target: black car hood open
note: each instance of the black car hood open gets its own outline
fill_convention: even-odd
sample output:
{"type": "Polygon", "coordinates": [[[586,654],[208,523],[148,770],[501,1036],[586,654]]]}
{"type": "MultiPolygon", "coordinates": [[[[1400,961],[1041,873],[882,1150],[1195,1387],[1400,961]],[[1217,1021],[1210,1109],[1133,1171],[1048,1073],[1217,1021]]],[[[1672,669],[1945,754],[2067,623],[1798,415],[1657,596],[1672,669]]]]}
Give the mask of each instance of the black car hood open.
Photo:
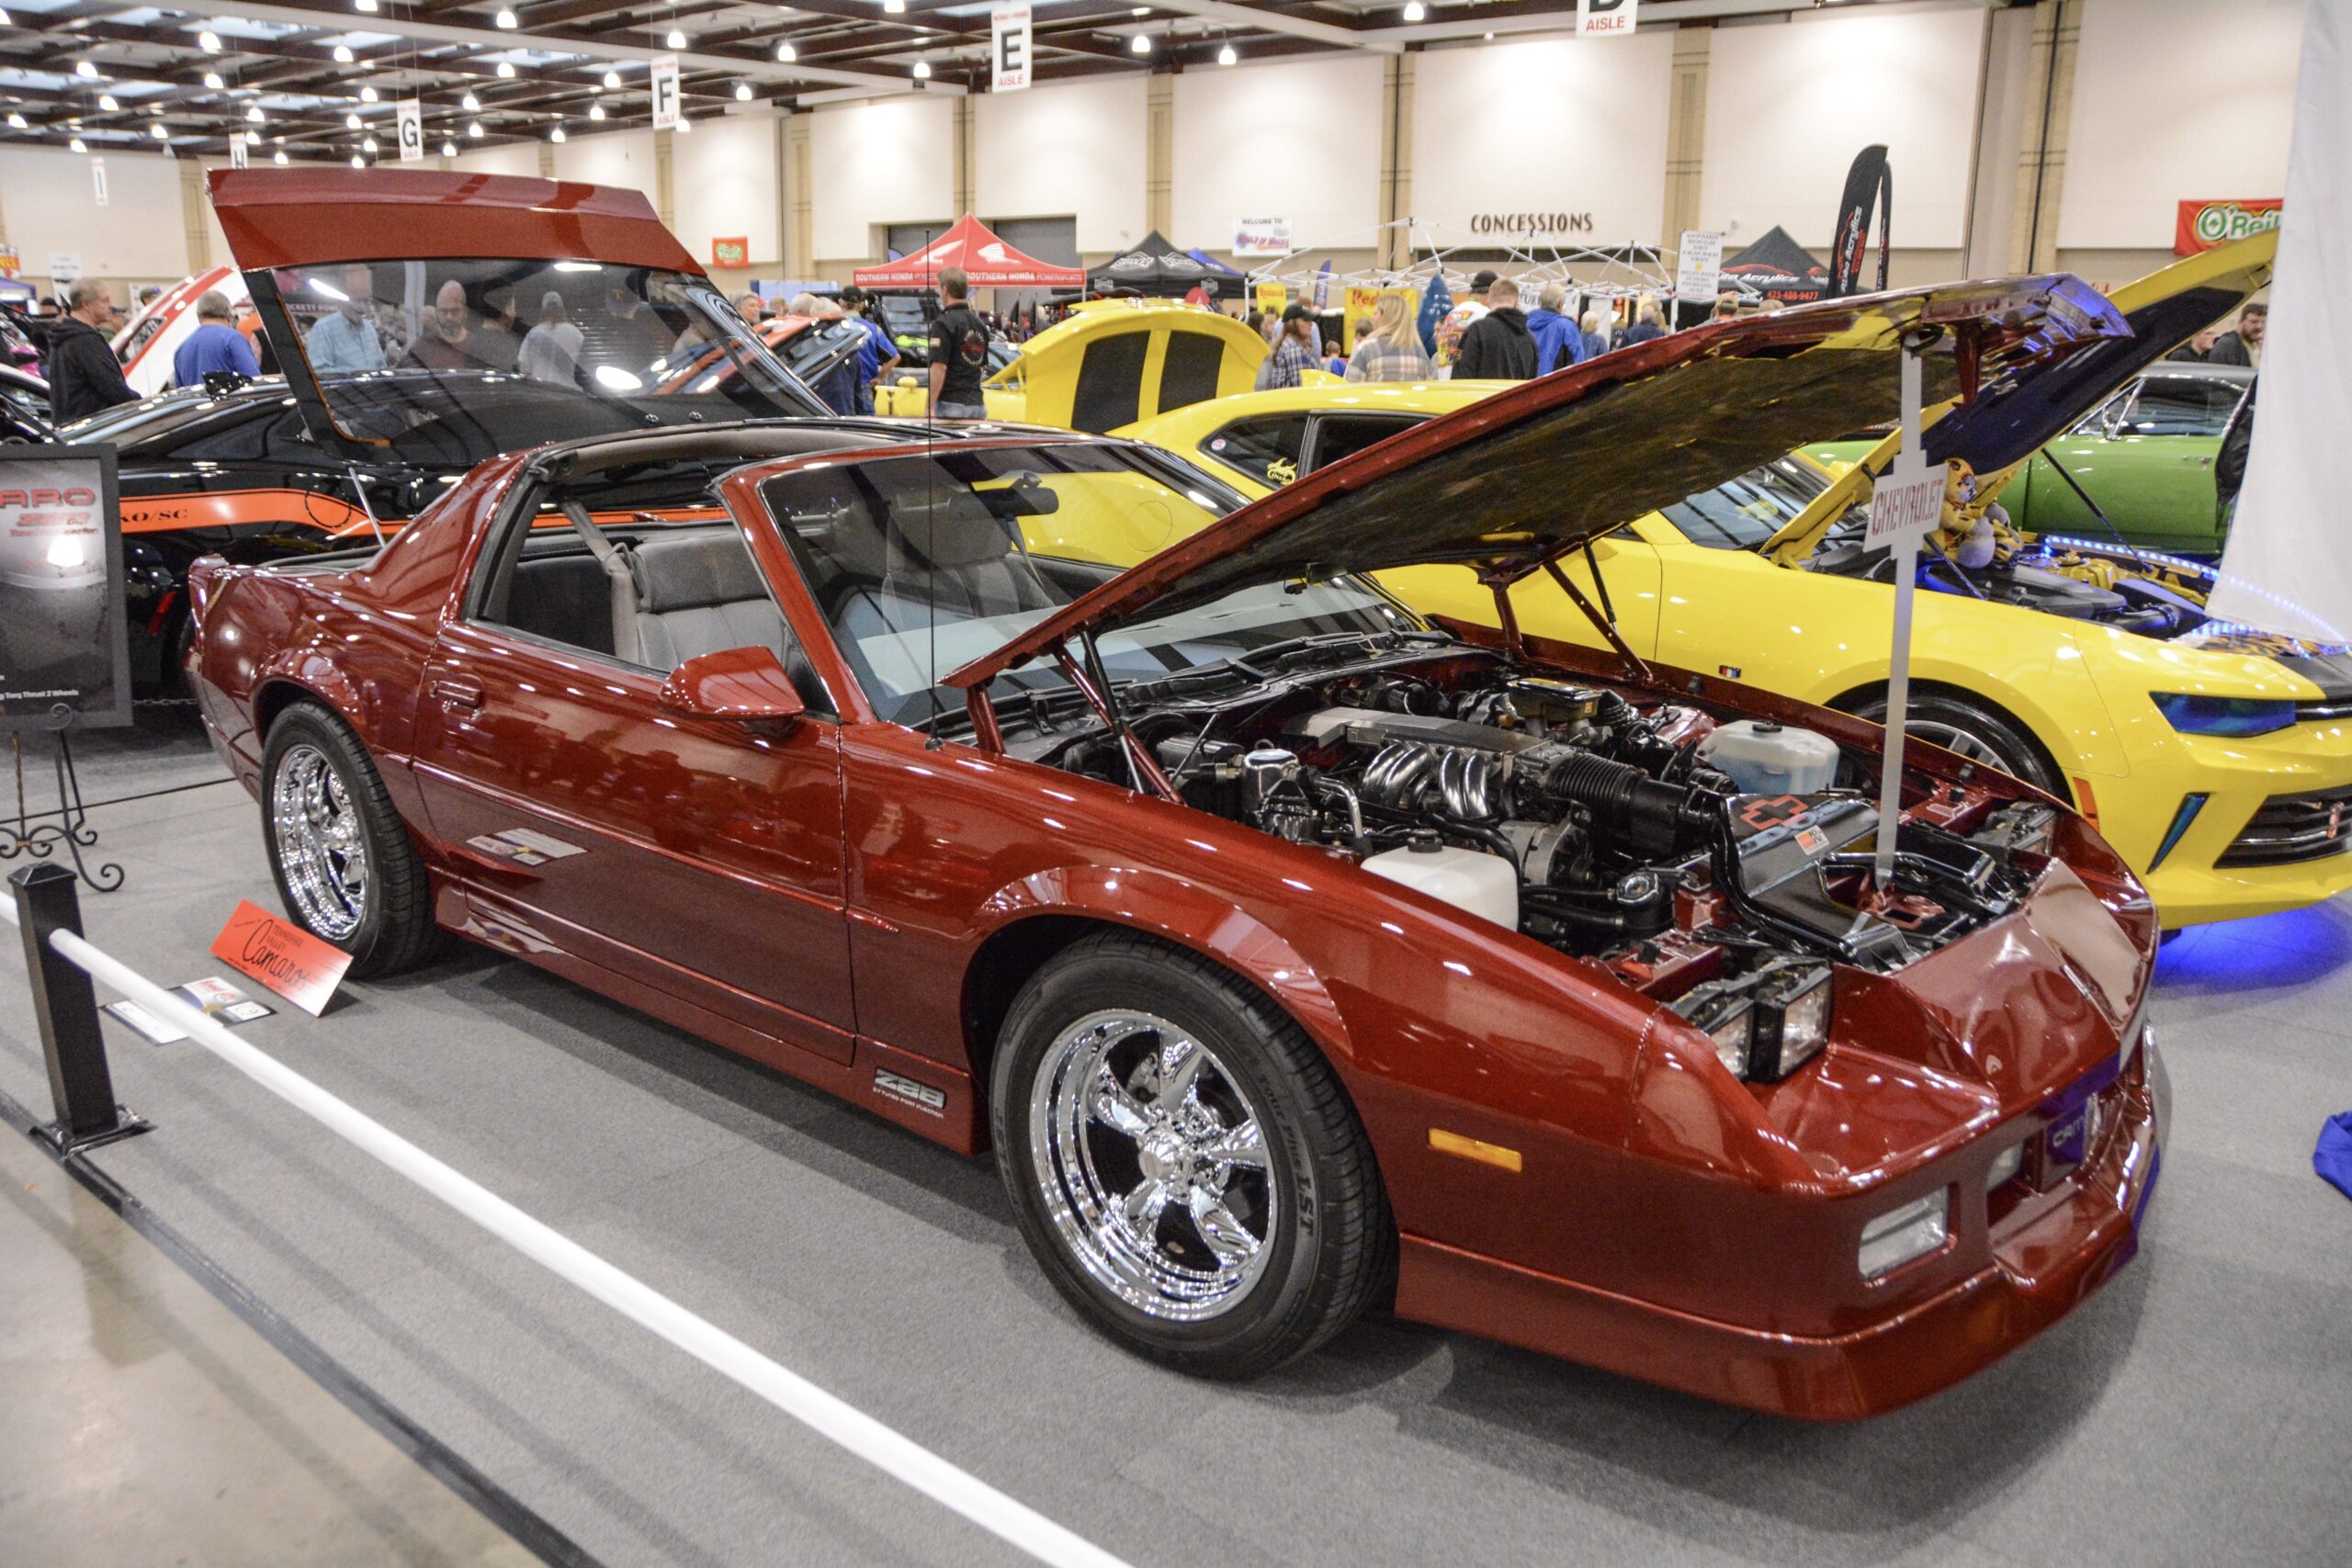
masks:
{"type": "MultiPolygon", "coordinates": [[[[1509,583],[1645,513],[1743,473],[1831,430],[1898,416],[1898,348],[1905,334],[1930,328],[1939,333],[1925,369],[1927,402],[1973,389],[1979,403],[2007,399],[2100,341],[2130,336],[2130,326],[2094,288],[2069,275],[2050,275],[1856,297],[1702,327],[1597,357],[1422,423],[1274,492],[1089,592],[946,681],[967,691],[1086,630],[1205,602],[1251,585],[1432,563],[1469,564],[1492,583],[1509,583]]],[[[2012,449],[2021,434],[1988,421],[1970,458],[1980,468],[2007,466],[2032,448],[2012,449]]]]}

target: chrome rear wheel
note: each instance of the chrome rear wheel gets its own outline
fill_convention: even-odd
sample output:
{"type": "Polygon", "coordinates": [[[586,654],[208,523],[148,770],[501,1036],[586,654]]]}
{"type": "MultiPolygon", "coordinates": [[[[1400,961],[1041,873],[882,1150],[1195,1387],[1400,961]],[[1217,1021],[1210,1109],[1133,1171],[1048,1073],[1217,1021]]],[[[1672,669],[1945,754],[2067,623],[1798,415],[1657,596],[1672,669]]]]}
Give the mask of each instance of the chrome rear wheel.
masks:
{"type": "Polygon", "coordinates": [[[327,942],[346,942],[356,933],[367,916],[370,864],[366,830],[345,782],[328,758],[315,746],[298,742],[280,754],[271,783],[269,826],[286,890],[306,926],[327,942]]]}

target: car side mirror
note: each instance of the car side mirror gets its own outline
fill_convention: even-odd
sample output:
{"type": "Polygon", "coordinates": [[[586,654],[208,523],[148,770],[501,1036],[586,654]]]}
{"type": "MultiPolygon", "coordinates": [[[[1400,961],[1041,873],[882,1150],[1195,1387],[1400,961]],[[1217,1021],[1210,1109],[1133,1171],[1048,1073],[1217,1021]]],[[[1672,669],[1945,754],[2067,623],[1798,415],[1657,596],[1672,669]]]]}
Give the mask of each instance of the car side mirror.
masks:
{"type": "Polygon", "coordinates": [[[688,716],[741,721],[790,721],[806,713],[805,705],[776,652],[763,645],[717,651],[689,659],[672,671],[659,693],[659,705],[665,711],[688,716]]]}

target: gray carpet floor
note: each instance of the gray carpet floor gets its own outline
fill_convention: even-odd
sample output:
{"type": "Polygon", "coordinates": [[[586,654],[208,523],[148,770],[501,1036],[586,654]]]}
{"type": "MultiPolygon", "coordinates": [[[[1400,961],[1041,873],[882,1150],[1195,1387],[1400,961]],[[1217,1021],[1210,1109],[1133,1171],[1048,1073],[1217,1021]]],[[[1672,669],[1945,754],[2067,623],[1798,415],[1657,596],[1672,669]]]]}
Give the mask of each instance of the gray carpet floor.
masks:
{"type": "MultiPolygon", "coordinates": [[[[2313,1178],[2309,1155],[2323,1118],[2352,1106],[2352,906],[2194,931],[2165,951],[2154,1016],[2177,1092],[2175,1134],[2140,1258],[2086,1309],[1967,1385],[1863,1426],[1817,1427],[1752,1416],[1481,1341],[1379,1322],[1254,1387],[1193,1383],[1125,1358],[1078,1325],[1031,1265],[989,1170],[526,966],[472,953],[396,984],[363,985],[325,1021],[281,1010],[248,1038],[458,1168],[821,1385],[1137,1564],[1598,1563],[1780,1564],[2344,1563],[2352,1537],[2352,1203],[2313,1178]]],[[[1012,1563],[1012,1551],[873,1472],[498,1245],[188,1043],[152,1047],[108,1025],[119,1097],[161,1125],[96,1160],[334,1355],[610,1564],[1012,1563]]],[[[204,951],[239,897],[274,907],[253,803],[226,784],[103,807],[96,818],[130,885],[85,905],[93,940],[168,984],[221,971],[204,951]]],[[[0,1089],[41,1111],[47,1095],[19,964],[0,961],[0,1089]]],[[[156,746],[153,774],[114,758],[107,793],[195,776],[185,742],[156,746]]]]}

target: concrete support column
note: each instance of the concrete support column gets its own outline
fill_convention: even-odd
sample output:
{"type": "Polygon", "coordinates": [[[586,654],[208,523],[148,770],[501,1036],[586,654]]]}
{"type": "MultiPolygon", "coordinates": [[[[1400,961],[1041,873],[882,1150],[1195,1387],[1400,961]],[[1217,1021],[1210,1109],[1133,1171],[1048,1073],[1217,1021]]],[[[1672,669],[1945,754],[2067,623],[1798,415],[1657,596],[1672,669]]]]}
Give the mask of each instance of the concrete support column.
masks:
{"type": "Polygon", "coordinates": [[[2059,210],[2064,183],[2066,130],[2070,121],[2074,71],[2079,46],[2081,0],[2041,0],[2036,6],[2022,106],[2023,117],[2012,213],[2010,257],[2014,270],[2044,271],[2055,265],[2059,210]]]}
{"type": "Polygon", "coordinates": [[[1173,73],[1155,72],[1147,78],[1146,231],[1169,234],[1173,228],[1172,210],[1173,107],[1173,73]]]}
{"type": "Polygon", "coordinates": [[[673,227],[675,222],[674,183],[674,162],[676,148],[676,131],[670,130],[655,130],[654,134],[654,187],[651,193],[658,215],[664,225],[673,227]]]}
{"type": "MultiPolygon", "coordinates": [[[[1382,168],[1379,215],[1384,226],[1414,217],[1411,159],[1416,73],[1418,52],[1409,51],[1385,58],[1381,129],[1382,168]]],[[[1385,228],[1379,264],[1389,269],[1401,269],[1410,264],[1410,235],[1404,228],[1385,228]]]]}
{"type": "Polygon", "coordinates": [[[205,170],[194,157],[178,159],[180,189],[189,273],[199,273],[212,266],[208,220],[209,200],[205,170]]]}
{"type": "Polygon", "coordinates": [[[975,209],[974,160],[976,138],[974,96],[967,94],[955,99],[953,174],[955,215],[959,217],[975,209]]]}
{"type": "Polygon", "coordinates": [[[1677,246],[1683,231],[1699,228],[1708,79],[1713,28],[1682,28],[1675,33],[1671,69],[1663,230],[1657,243],[1668,247],[1677,246]]]}
{"type": "Polygon", "coordinates": [[[780,166],[784,196],[786,275],[792,279],[806,279],[814,276],[812,173],[810,164],[811,117],[806,110],[786,115],[780,119],[780,166]]]}
{"type": "Polygon", "coordinates": [[[1996,9],[1987,16],[1966,235],[1960,276],[1973,278],[1998,276],[2019,269],[2011,254],[2015,204],[2023,147],[2027,145],[2026,107],[2030,97],[2038,107],[2044,79],[2034,77],[2030,64],[2037,20],[2032,9],[1996,9]]]}

